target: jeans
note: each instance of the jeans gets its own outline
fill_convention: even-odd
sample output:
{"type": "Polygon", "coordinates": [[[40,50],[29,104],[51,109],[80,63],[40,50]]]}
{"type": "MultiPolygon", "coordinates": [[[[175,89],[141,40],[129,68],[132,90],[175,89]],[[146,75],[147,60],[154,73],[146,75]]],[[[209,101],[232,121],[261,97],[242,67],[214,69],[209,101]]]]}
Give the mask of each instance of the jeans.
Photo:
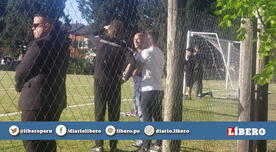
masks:
{"type": "MultiPolygon", "coordinates": [[[[162,101],[164,94],[164,92],[160,90],[155,90],[151,91],[142,91],[141,94],[141,98],[142,116],[142,121],[163,121],[162,116],[162,101]]],[[[151,140],[146,140],[144,141],[143,142],[142,147],[146,149],[149,149],[151,144],[151,140]]],[[[161,140],[157,140],[157,145],[161,145],[161,140]]]]}
{"type": "Polygon", "coordinates": [[[141,101],[140,102],[141,98],[141,93],[140,88],[136,88],[134,89],[134,93],[133,100],[132,98],[134,108],[134,112],[138,117],[141,122],[142,120],[142,111],[140,103],[141,101]]]}

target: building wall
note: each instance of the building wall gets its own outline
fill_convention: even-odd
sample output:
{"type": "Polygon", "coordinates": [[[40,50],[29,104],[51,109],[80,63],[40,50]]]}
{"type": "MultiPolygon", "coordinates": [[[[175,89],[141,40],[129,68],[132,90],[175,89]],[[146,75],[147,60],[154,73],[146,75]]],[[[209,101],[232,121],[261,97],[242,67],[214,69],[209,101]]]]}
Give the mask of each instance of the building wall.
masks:
{"type": "Polygon", "coordinates": [[[87,48],[88,50],[88,39],[83,35],[76,35],[70,34],[69,37],[72,41],[70,47],[69,46],[70,53],[70,57],[75,58],[85,58],[86,54],[85,55],[87,48]]]}

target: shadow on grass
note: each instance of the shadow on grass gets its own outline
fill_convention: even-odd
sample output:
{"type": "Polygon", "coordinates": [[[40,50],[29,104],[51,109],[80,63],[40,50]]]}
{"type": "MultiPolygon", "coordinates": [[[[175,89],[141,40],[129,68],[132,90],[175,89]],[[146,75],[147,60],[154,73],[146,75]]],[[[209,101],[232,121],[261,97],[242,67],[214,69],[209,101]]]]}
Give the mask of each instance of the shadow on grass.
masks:
{"type": "Polygon", "coordinates": [[[203,113],[213,114],[217,115],[226,116],[230,117],[237,118],[237,115],[226,114],[222,113],[215,112],[203,110],[193,109],[189,108],[185,108],[185,110],[193,111],[203,113]]]}
{"type": "Polygon", "coordinates": [[[230,97],[222,97],[217,96],[213,97],[213,99],[226,100],[227,100],[230,101],[228,100],[233,101],[238,101],[238,98],[230,97]]]}
{"type": "Polygon", "coordinates": [[[117,149],[117,151],[115,152],[135,152],[139,149],[135,150],[125,150],[117,149]]]}
{"type": "Polygon", "coordinates": [[[182,147],[180,148],[186,152],[196,152],[194,151],[199,152],[214,152],[212,151],[208,151],[205,149],[203,150],[196,148],[182,147]]]}

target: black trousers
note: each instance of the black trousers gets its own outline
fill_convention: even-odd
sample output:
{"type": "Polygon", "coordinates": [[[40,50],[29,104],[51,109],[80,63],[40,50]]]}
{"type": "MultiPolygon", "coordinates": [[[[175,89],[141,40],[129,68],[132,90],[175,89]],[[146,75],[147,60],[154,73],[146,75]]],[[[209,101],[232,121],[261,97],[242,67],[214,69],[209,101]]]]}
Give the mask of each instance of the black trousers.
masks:
{"type": "MultiPolygon", "coordinates": [[[[120,82],[116,82],[108,83],[104,85],[95,80],[94,85],[94,89],[95,115],[95,121],[104,121],[105,117],[106,107],[108,108],[108,120],[111,121],[119,121],[120,116],[121,96],[121,86],[120,82]]],[[[110,140],[110,147],[111,151],[115,150],[117,147],[118,140],[110,140]]],[[[103,146],[103,140],[96,140],[96,146],[103,146]]]]}
{"type": "Polygon", "coordinates": [[[202,90],[203,88],[203,71],[202,73],[198,73],[196,76],[194,81],[196,86],[196,96],[202,96],[203,94],[202,90]]]}
{"type": "MultiPolygon", "coordinates": [[[[164,94],[164,92],[163,91],[155,90],[153,91],[142,91],[141,94],[141,99],[142,117],[142,121],[163,121],[162,116],[162,101],[164,94]]],[[[151,140],[144,140],[142,146],[144,148],[149,149],[151,144],[151,140]]],[[[156,144],[160,146],[162,141],[158,139],[156,144]]]]}
{"type": "MultiPolygon", "coordinates": [[[[60,117],[63,110],[63,108],[59,109],[42,108],[44,109],[34,110],[22,110],[21,120],[24,121],[58,121],[60,117]]],[[[55,140],[24,140],[23,143],[24,147],[27,152],[55,152],[57,151],[57,147],[56,142],[55,140]]]]}

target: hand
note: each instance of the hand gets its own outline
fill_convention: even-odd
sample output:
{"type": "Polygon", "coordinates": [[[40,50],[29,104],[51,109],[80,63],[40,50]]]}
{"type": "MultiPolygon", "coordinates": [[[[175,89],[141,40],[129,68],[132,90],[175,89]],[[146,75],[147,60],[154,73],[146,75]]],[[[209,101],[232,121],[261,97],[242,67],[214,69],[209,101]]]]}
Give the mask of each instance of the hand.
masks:
{"type": "Polygon", "coordinates": [[[121,78],[125,83],[126,79],[125,77],[124,77],[121,78]]]}
{"type": "Polygon", "coordinates": [[[121,84],[122,84],[126,81],[125,77],[118,75],[117,75],[119,78],[121,84]]]}
{"type": "Polygon", "coordinates": [[[121,77],[120,81],[121,83],[122,84],[127,81],[125,77],[123,77],[125,76],[121,77]]]}
{"type": "Polygon", "coordinates": [[[107,30],[110,28],[110,25],[107,25],[103,27],[106,31],[107,30]]]}

